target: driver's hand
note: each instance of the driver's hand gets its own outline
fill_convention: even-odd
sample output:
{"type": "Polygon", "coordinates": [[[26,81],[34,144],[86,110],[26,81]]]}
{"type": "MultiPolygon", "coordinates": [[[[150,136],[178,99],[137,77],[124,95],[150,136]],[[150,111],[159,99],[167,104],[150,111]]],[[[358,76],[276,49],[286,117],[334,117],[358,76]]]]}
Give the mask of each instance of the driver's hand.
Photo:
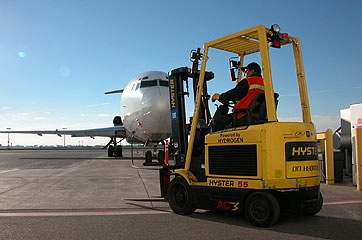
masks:
{"type": "Polygon", "coordinates": [[[214,101],[219,100],[219,98],[220,94],[216,93],[212,96],[212,102],[216,102],[214,101]]]}

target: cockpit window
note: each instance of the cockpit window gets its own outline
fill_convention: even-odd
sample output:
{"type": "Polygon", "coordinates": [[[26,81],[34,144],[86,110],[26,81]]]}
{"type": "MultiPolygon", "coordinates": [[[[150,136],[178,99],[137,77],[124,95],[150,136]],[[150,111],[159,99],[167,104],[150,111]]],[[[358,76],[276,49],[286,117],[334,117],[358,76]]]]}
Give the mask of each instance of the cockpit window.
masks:
{"type": "Polygon", "coordinates": [[[152,80],[150,81],[143,81],[141,82],[141,86],[140,86],[141,88],[148,87],[157,86],[157,80],[152,80]]]}
{"type": "Polygon", "coordinates": [[[159,80],[159,85],[162,86],[168,87],[169,86],[169,82],[165,80],[159,80]]]}
{"type": "Polygon", "coordinates": [[[148,79],[148,76],[146,76],[142,78],[139,78],[139,80],[144,80],[148,79]]]}
{"type": "Polygon", "coordinates": [[[134,90],[134,91],[138,90],[139,86],[140,88],[140,83],[138,82],[134,90]]]}

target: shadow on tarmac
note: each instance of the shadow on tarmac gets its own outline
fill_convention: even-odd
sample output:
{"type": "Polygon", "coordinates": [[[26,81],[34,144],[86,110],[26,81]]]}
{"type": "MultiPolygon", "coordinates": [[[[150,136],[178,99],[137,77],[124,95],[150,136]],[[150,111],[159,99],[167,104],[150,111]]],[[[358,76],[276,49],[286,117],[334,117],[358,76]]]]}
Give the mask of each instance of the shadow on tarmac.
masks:
{"type": "MultiPolygon", "coordinates": [[[[26,158],[20,158],[18,159],[27,160],[108,160],[112,161],[117,160],[117,161],[122,160],[130,160],[130,157],[118,157],[108,158],[106,157],[102,158],[98,158],[80,157],[38,157],[28,158],[24,157],[26,158]]],[[[136,160],[144,160],[144,157],[132,157],[136,160]]]]}
{"type": "Polygon", "coordinates": [[[212,211],[208,211],[206,212],[198,212],[189,216],[192,218],[237,226],[252,228],[296,235],[319,238],[334,239],[361,239],[362,227],[362,221],[341,218],[322,216],[297,216],[293,215],[287,216],[281,216],[281,217],[276,225],[270,228],[258,228],[251,225],[249,223],[243,214],[234,214],[212,211]]]}

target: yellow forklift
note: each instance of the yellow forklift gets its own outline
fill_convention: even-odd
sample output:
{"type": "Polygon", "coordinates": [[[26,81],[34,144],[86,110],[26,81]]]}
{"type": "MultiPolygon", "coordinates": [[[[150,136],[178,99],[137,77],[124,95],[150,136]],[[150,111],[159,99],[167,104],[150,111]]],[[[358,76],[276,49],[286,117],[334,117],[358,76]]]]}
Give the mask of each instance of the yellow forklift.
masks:
{"type": "Polygon", "coordinates": [[[192,69],[185,67],[172,70],[169,74],[172,133],[170,147],[170,155],[174,156],[175,165],[164,165],[160,172],[161,194],[166,197],[172,210],[177,214],[186,215],[193,213],[197,209],[204,209],[237,212],[243,212],[252,225],[262,227],[272,227],[278,220],[281,213],[294,213],[306,215],[315,215],[322,209],[323,200],[320,188],[316,131],[311,119],[302,57],[299,39],[280,32],[280,27],[274,24],[270,29],[260,25],[205,43],[203,54],[199,49],[191,52],[192,69]],[[210,47],[238,55],[238,60],[230,60],[232,81],[240,82],[244,57],[251,54],[260,53],[265,92],[257,95],[251,103],[248,109],[242,109],[246,114],[242,122],[235,117],[239,112],[234,112],[234,119],[229,128],[215,132],[210,131],[210,113],[208,105],[207,81],[213,79],[214,73],[205,71],[210,47]],[[293,46],[303,122],[278,122],[276,111],[278,96],[273,89],[269,52],[270,47],[279,48],[291,43],[293,46]],[[186,123],[185,105],[184,96],[189,94],[184,89],[185,83],[188,90],[188,78],[193,78],[195,109],[190,125],[186,123]],[[200,71],[198,67],[198,61],[202,62],[200,71]],[[172,182],[169,178],[174,175],[172,182]]]}

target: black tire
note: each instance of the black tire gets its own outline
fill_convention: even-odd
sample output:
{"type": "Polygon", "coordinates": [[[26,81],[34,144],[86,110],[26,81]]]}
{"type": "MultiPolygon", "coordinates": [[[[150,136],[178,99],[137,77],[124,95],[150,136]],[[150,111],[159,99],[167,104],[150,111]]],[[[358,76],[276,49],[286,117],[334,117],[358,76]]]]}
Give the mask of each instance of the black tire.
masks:
{"type": "Polygon", "coordinates": [[[317,214],[322,209],[323,203],[323,198],[321,192],[319,192],[319,197],[317,203],[310,206],[306,206],[306,208],[304,210],[303,214],[309,216],[313,216],[317,214]]]}
{"type": "Polygon", "coordinates": [[[111,144],[108,148],[108,157],[114,157],[114,146],[112,145],[111,144]]]}
{"type": "Polygon", "coordinates": [[[250,195],[247,199],[245,205],[245,213],[248,220],[252,225],[259,227],[270,227],[276,224],[279,218],[280,214],[280,207],[278,201],[271,193],[267,192],[259,191],[260,192],[255,192],[250,195]]]}
{"type": "Polygon", "coordinates": [[[122,151],[122,147],[123,146],[120,145],[116,146],[116,157],[122,157],[123,156],[122,151]]]}
{"type": "Polygon", "coordinates": [[[169,204],[172,210],[177,214],[184,215],[188,215],[194,212],[196,209],[190,187],[184,178],[180,176],[178,176],[172,180],[168,189],[168,198],[169,204]]]}
{"type": "Polygon", "coordinates": [[[158,153],[158,162],[159,164],[163,164],[164,162],[165,156],[165,152],[162,150],[161,149],[158,153]]]}
{"type": "Polygon", "coordinates": [[[152,163],[152,153],[149,149],[147,152],[146,150],[145,156],[145,160],[146,164],[148,164],[152,163]]]}

